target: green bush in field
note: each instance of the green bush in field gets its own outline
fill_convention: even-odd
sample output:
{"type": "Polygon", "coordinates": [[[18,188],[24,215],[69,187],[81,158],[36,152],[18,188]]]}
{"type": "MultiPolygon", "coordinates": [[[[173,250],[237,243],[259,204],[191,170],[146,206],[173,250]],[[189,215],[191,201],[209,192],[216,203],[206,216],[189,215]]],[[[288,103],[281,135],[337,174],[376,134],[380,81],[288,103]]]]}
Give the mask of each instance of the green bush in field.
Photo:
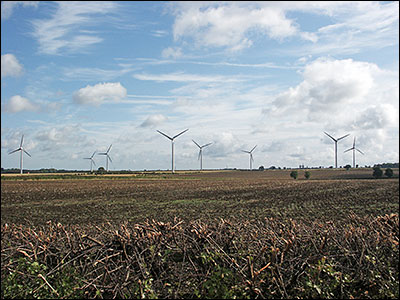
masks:
{"type": "Polygon", "coordinates": [[[373,174],[372,174],[375,179],[381,178],[383,175],[383,171],[379,168],[381,167],[375,166],[377,167],[373,167],[373,174]]]}
{"type": "Polygon", "coordinates": [[[297,171],[293,171],[290,173],[290,177],[293,177],[291,178],[297,179],[298,175],[298,172],[297,171]]]}
{"type": "Polygon", "coordinates": [[[305,171],[304,175],[306,179],[309,179],[311,175],[312,174],[308,171],[305,171]]]}
{"type": "Polygon", "coordinates": [[[388,177],[389,178],[393,177],[393,170],[391,168],[387,168],[385,171],[384,175],[388,177]]]}

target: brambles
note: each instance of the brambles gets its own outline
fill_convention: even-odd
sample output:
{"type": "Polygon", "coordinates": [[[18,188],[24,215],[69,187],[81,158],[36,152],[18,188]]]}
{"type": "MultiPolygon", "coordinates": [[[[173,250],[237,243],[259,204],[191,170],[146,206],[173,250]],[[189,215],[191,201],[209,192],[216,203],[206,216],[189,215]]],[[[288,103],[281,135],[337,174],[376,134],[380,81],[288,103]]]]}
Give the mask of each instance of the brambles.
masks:
{"type": "Polygon", "coordinates": [[[331,222],[315,222],[308,224],[291,220],[282,221],[271,218],[257,221],[230,219],[185,222],[176,218],[173,222],[149,221],[137,224],[127,222],[117,225],[106,223],[95,226],[67,226],[50,222],[43,226],[2,225],[2,242],[1,272],[2,280],[2,297],[89,298],[292,298],[362,298],[366,296],[373,298],[398,298],[399,228],[399,214],[360,218],[353,214],[348,216],[348,224],[342,225],[331,222]]]}

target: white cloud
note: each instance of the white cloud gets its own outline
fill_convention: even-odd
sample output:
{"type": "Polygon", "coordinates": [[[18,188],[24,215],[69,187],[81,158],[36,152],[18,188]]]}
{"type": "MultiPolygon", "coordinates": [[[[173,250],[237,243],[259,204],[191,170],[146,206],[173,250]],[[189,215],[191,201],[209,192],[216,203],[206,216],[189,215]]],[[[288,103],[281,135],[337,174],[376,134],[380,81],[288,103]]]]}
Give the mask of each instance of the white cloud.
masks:
{"type": "Polygon", "coordinates": [[[38,105],[33,103],[26,98],[19,96],[21,95],[16,95],[12,97],[11,97],[8,103],[5,104],[4,109],[7,112],[12,113],[16,113],[24,111],[35,111],[39,110],[39,106],[38,105]]]}
{"type": "Polygon", "coordinates": [[[128,91],[119,83],[100,83],[93,86],[88,85],[84,88],[82,88],[76,92],[74,94],[73,98],[76,103],[81,104],[88,104],[97,106],[100,105],[106,101],[118,101],[126,97],[128,91]]]}
{"type": "Polygon", "coordinates": [[[171,58],[175,59],[181,57],[182,55],[182,49],[178,47],[174,48],[173,47],[169,47],[164,49],[163,49],[162,53],[162,57],[165,58],[171,58]]]}
{"type": "Polygon", "coordinates": [[[32,6],[36,8],[38,6],[39,2],[40,1],[1,1],[1,19],[4,20],[10,18],[13,12],[16,7],[22,5],[23,7],[32,6]]]}
{"type": "Polygon", "coordinates": [[[381,104],[377,105],[373,105],[367,108],[363,111],[359,117],[357,117],[353,124],[353,128],[358,129],[380,129],[385,128],[388,126],[392,126],[398,124],[398,115],[396,109],[392,105],[388,104],[381,104]]]}
{"type": "Polygon", "coordinates": [[[151,115],[139,126],[144,127],[154,127],[159,125],[166,121],[168,118],[161,114],[154,114],[156,115],[151,115]]]}
{"type": "Polygon", "coordinates": [[[157,74],[134,74],[133,77],[139,80],[158,81],[162,82],[164,81],[187,82],[238,82],[242,80],[232,77],[224,76],[204,75],[190,74],[182,72],[173,72],[175,73],[157,74]]]}
{"type": "Polygon", "coordinates": [[[19,62],[16,57],[12,54],[3,54],[5,55],[1,55],[1,77],[14,76],[12,77],[20,76],[23,72],[23,67],[19,62]]]}
{"type": "Polygon", "coordinates": [[[272,105],[264,112],[271,112],[281,114],[293,113],[297,112],[308,118],[308,120],[315,121],[338,119],[340,114],[352,113],[346,107],[349,105],[356,105],[363,102],[368,94],[374,87],[373,73],[379,72],[379,68],[374,64],[355,61],[351,59],[341,60],[336,60],[321,58],[312,62],[305,67],[303,74],[304,80],[298,85],[278,95],[272,105]]]}
{"type": "Polygon", "coordinates": [[[70,1],[64,2],[57,2],[58,6],[53,16],[49,19],[38,19],[32,22],[34,29],[33,36],[38,40],[39,46],[39,52],[47,54],[58,54],[63,51],[72,52],[76,52],[103,41],[101,37],[95,35],[96,32],[86,30],[82,32],[81,26],[89,26],[95,23],[97,14],[105,15],[113,11],[117,5],[116,3],[104,1],[97,2],[93,1],[89,2],[85,1],[70,1]]]}
{"type": "Polygon", "coordinates": [[[206,3],[194,4],[179,3],[175,5],[175,12],[176,17],[173,29],[175,41],[186,37],[193,38],[197,45],[209,47],[227,47],[234,51],[250,47],[253,43],[254,37],[258,34],[267,36],[273,39],[281,40],[285,38],[297,35],[304,39],[315,41],[317,37],[310,33],[301,33],[294,21],[286,18],[284,9],[275,5],[263,5],[259,3],[243,3],[227,2],[215,4],[206,3]]]}

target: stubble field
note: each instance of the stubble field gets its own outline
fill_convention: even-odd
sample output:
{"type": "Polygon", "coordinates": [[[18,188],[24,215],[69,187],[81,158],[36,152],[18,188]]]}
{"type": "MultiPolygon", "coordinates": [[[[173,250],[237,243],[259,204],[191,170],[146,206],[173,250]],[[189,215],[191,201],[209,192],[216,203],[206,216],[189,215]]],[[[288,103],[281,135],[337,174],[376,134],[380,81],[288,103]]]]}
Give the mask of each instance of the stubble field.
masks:
{"type": "Polygon", "coordinates": [[[369,215],[377,216],[399,211],[399,188],[398,179],[389,179],[373,180],[371,170],[366,169],[354,170],[311,170],[311,178],[307,181],[303,176],[304,171],[300,170],[297,181],[289,177],[290,170],[249,171],[195,172],[183,172],[175,174],[164,174],[150,173],[133,176],[93,176],[88,179],[35,180],[35,175],[22,176],[26,180],[1,180],[1,223],[45,224],[49,220],[66,224],[81,224],[124,221],[137,222],[154,219],[160,221],[170,221],[177,217],[187,220],[229,218],[242,219],[287,218],[308,221],[320,219],[344,220],[352,212],[362,216],[369,215]]]}

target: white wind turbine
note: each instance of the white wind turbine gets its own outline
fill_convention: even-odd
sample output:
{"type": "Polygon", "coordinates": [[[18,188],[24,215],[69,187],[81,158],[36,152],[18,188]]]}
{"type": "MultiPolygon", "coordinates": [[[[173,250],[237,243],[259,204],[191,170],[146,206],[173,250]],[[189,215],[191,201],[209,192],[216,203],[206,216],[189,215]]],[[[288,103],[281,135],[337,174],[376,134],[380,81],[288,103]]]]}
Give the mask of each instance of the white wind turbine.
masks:
{"type": "Polygon", "coordinates": [[[240,150],[246,153],[250,154],[250,170],[252,170],[252,162],[254,161],[252,153],[253,151],[257,146],[258,145],[254,146],[252,150],[248,151],[242,150],[240,150]]]}
{"type": "Polygon", "coordinates": [[[172,150],[172,165],[171,170],[172,168],[172,173],[174,173],[174,139],[181,135],[190,129],[187,129],[178,134],[172,137],[169,136],[162,132],[158,130],[156,131],[158,132],[164,136],[171,140],[172,150]]]}
{"type": "Polygon", "coordinates": [[[94,151],[91,157],[85,158],[83,159],[89,159],[91,161],[90,166],[90,172],[93,172],[93,164],[96,165],[94,160],[93,158],[95,154],[97,151],[98,150],[94,151]]]}
{"type": "Polygon", "coordinates": [[[199,151],[198,160],[200,160],[200,170],[204,169],[202,167],[202,152],[203,148],[204,148],[212,144],[213,143],[204,144],[206,145],[201,146],[193,140],[192,141],[199,147],[199,151]]]}
{"type": "Polygon", "coordinates": [[[106,157],[106,170],[108,173],[108,161],[109,159],[112,163],[112,160],[108,153],[109,153],[110,150],[112,146],[112,144],[111,144],[106,152],[98,153],[98,155],[105,155],[106,157]]]}
{"type": "Polygon", "coordinates": [[[31,156],[23,147],[23,141],[24,135],[22,135],[21,139],[20,146],[19,148],[8,153],[10,154],[14,153],[18,151],[20,151],[20,174],[23,174],[23,152],[25,152],[30,158],[31,156]]]}
{"type": "Polygon", "coordinates": [[[364,155],[364,153],[360,150],[355,147],[355,142],[356,138],[354,137],[353,143],[353,147],[348,149],[344,151],[344,153],[349,151],[352,150],[353,150],[353,168],[355,168],[355,150],[356,150],[362,154],[364,155]]]}
{"type": "Polygon", "coordinates": [[[335,143],[335,168],[337,168],[337,142],[342,139],[350,135],[351,134],[348,134],[337,139],[333,138],[332,136],[325,132],[324,133],[332,139],[335,143]]]}

